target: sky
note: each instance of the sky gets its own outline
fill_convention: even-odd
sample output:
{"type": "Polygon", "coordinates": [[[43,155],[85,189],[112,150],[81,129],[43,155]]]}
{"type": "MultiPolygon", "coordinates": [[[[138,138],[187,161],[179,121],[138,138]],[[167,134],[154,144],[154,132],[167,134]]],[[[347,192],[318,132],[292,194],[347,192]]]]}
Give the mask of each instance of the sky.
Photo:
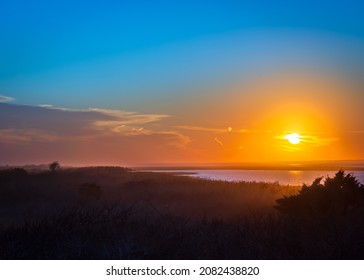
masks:
{"type": "Polygon", "coordinates": [[[0,2],[0,165],[15,164],[46,163],[56,160],[65,165],[127,165],[231,163],[332,160],[364,160],[364,123],[362,109],[364,102],[364,19],[362,15],[364,4],[359,1],[266,1],[208,0],[182,1],[45,1],[6,0],[0,2]],[[292,133],[299,134],[299,143],[291,144],[286,136],[292,133]]]}

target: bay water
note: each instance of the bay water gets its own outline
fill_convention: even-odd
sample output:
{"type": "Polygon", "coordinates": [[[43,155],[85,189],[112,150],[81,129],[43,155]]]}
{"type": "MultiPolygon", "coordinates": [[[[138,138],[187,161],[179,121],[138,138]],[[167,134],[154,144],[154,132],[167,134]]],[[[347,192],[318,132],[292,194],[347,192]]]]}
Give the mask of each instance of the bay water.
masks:
{"type": "MultiPolygon", "coordinates": [[[[245,181],[268,182],[277,182],[282,185],[286,185],[299,186],[303,184],[311,184],[316,178],[329,176],[333,177],[338,171],[332,171],[290,170],[219,170],[197,170],[158,170],[158,172],[179,172],[183,173],[183,176],[188,176],[214,180],[235,181],[245,181]]],[[[347,173],[351,173],[364,185],[364,171],[352,171],[348,170],[347,173]]]]}

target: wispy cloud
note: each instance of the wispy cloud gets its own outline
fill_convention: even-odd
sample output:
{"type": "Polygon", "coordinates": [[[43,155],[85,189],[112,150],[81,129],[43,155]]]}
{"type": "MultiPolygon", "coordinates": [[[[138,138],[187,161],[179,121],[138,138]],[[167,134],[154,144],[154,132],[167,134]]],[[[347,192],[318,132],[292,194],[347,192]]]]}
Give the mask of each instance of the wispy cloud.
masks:
{"type": "Polygon", "coordinates": [[[221,141],[216,137],[215,136],[214,141],[217,142],[220,146],[224,146],[223,142],[221,141]]]}
{"type": "Polygon", "coordinates": [[[204,127],[198,126],[184,125],[180,125],[182,126],[175,126],[175,128],[185,130],[196,131],[205,132],[218,133],[222,133],[227,132],[227,129],[215,128],[204,127]]]}
{"type": "Polygon", "coordinates": [[[307,143],[318,146],[325,146],[329,145],[334,142],[339,141],[339,138],[335,137],[323,137],[313,136],[309,136],[305,135],[307,136],[301,136],[300,138],[301,142],[306,143],[307,143]]]}
{"type": "Polygon", "coordinates": [[[58,139],[59,138],[55,135],[45,131],[36,129],[30,129],[0,129],[0,140],[1,142],[10,143],[17,143],[33,141],[37,142],[50,141],[54,141],[58,139]]]}
{"type": "MultiPolygon", "coordinates": [[[[327,146],[333,143],[334,142],[339,141],[339,138],[335,137],[327,137],[311,135],[306,134],[302,133],[299,137],[300,143],[305,144],[307,144],[313,146],[327,146]]],[[[278,135],[274,137],[277,139],[287,141],[287,134],[281,134],[283,135],[278,135]]],[[[285,146],[286,149],[291,150],[298,150],[302,148],[299,148],[301,147],[289,145],[291,146],[285,146]]]]}
{"type": "Polygon", "coordinates": [[[165,118],[169,117],[169,115],[161,114],[142,114],[134,112],[129,112],[121,110],[99,109],[101,108],[90,108],[83,111],[93,112],[96,112],[119,119],[124,124],[144,124],[159,121],[165,118]]]}
{"type": "Polygon", "coordinates": [[[116,133],[127,133],[136,135],[141,133],[148,134],[148,124],[159,122],[169,115],[159,114],[142,114],[120,110],[113,110],[96,108],[80,109],[60,108],[47,104],[35,106],[15,105],[14,104],[0,103],[0,110],[3,116],[0,120],[0,129],[30,129],[28,128],[43,130],[58,134],[71,134],[75,135],[89,133],[93,134],[97,131],[116,133]]]}
{"type": "Polygon", "coordinates": [[[185,149],[191,141],[190,137],[178,131],[169,129],[167,125],[160,122],[169,115],[161,114],[141,114],[134,112],[130,112],[119,110],[113,110],[96,108],[80,109],[57,108],[51,105],[26,106],[22,105],[0,104],[0,111],[4,114],[4,118],[0,118],[0,142],[7,143],[38,143],[42,142],[46,143],[68,141],[75,141],[88,143],[91,141],[112,141],[113,144],[119,141],[125,145],[131,145],[133,150],[143,142],[146,149],[150,145],[161,145],[173,147],[180,149],[185,149]]]}
{"type": "Polygon", "coordinates": [[[150,135],[154,133],[159,133],[145,126],[148,126],[148,124],[158,122],[170,116],[163,114],[141,114],[134,112],[130,112],[119,110],[114,110],[95,108],[89,108],[84,112],[89,112],[98,113],[111,118],[110,120],[96,120],[93,124],[95,128],[103,130],[104,128],[110,132],[128,136],[145,135],[150,135]]]}
{"type": "Polygon", "coordinates": [[[49,104],[40,104],[37,106],[44,108],[54,108],[54,106],[49,104]]]}
{"type": "Polygon", "coordinates": [[[240,133],[245,133],[249,131],[245,129],[234,130],[231,126],[224,128],[219,128],[205,127],[199,126],[185,125],[181,125],[179,126],[175,126],[175,128],[179,129],[192,131],[207,132],[218,134],[225,133],[235,132],[240,133]]]}
{"type": "Polygon", "coordinates": [[[51,109],[59,111],[72,112],[84,113],[88,112],[97,113],[111,117],[114,119],[122,119],[130,123],[145,123],[157,121],[164,118],[169,117],[169,115],[163,114],[142,114],[135,112],[114,109],[96,108],[78,109],[73,108],[57,107],[50,104],[39,104],[38,107],[51,109]]]}
{"type": "Polygon", "coordinates": [[[6,103],[14,101],[14,98],[2,95],[0,95],[0,103],[6,103]]]}
{"type": "Polygon", "coordinates": [[[282,145],[282,149],[285,151],[292,152],[296,151],[300,151],[302,150],[300,146],[288,145],[282,145]]]}
{"type": "Polygon", "coordinates": [[[55,157],[75,161],[91,161],[136,162],[157,162],[168,159],[175,160],[182,156],[187,159],[190,155],[186,152],[192,139],[180,131],[171,127],[163,121],[169,115],[161,114],[143,114],[132,112],[96,108],[80,109],[57,108],[51,105],[41,105],[33,106],[14,104],[0,103],[0,152],[2,161],[14,158],[21,160],[28,159],[29,161],[45,159],[49,160],[55,157]]]}
{"type": "Polygon", "coordinates": [[[169,137],[170,137],[169,145],[182,149],[186,149],[187,145],[192,142],[190,137],[178,132],[174,131],[161,131],[156,133],[162,135],[169,137]]]}

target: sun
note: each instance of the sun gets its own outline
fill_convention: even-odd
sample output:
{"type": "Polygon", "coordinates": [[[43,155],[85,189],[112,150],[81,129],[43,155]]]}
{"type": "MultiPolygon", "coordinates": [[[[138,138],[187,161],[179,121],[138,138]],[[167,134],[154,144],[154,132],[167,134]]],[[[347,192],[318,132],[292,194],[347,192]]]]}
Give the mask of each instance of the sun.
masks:
{"type": "Polygon", "coordinates": [[[299,134],[295,133],[290,133],[292,134],[287,134],[284,138],[288,140],[289,142],[290,143],[294,145],[299,144],[300,142],[300,140],[301,136],[299,134]]]}

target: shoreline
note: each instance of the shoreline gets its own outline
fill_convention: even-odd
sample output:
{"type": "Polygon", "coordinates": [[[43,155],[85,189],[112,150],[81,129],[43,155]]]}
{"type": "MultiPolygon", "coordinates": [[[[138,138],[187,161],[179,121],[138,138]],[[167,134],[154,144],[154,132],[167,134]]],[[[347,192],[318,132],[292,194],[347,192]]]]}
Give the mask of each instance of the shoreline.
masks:
{"type": "Polygon", "coordinates": [[[349,171],[364,171],[364,166],[316,166],[312,165],[306,166],[267,166],[263,165],[259,166],[189,166],[171,166],[137,167],[132,167],[133,170],[140,171],[146,171],[144,172],[153,171],[161,171],[166,170],[164,171],[195,170],[259,170],[276,171],[274,170],[281,171],[336,171],[340,170],[349,171]]]}

